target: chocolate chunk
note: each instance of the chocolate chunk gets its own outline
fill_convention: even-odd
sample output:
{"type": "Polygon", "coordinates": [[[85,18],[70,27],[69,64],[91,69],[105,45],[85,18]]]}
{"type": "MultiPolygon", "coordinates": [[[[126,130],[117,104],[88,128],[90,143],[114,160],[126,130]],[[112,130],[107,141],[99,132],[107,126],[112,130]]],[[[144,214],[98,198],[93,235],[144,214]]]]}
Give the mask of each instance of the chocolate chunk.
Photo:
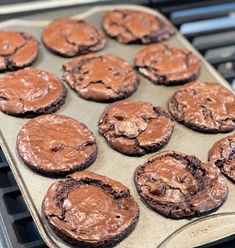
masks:
{"type": "Polygon", "coordinates": [[[57,19],[48,24],[43,30],[42,35],[42,39],[46,47],[53,52],[61,56],[66,57],[71,57],[82,54],[93,52],[100,50],[105,46],[106,42],[104,35],[92,25],[82,20],[68,19],[57,19]]]}
{"type": "Polygon", "coordinates": [[[164,40],[168,40],[174,33],[174,31],[170,24],[151,14],[145,12],[125,9],[115,9],[117,10],[108,11],[105,15],[103,19],[103,27],[107,34],[111,37],[116,38],[118,42],[126,44],[131,43],[140,43],[145,44],[163,41],[164,40]]]}
{"type": "Polygon", "coordinates": [[[157,181],[153,183],[152,184],[150,187],[150,192],[155,195],[165,195],[166,191],[166,187],[165,183],[160,181],[157,181]]]}
{"type": "Polygon", "coordinates": [[[1,31],[0,34],[0,71],[11,70],[16,70],[33,64],[37,58],[38,56],[39,50],[38,43],[34,37],[26,33],[21,32],[1,31]]]}
{"type": "Polygon", "coordinates": [[[169,111],[177,121],[182,123],[186,126],[190,128],[204,133],[208,133],[229,132],[235,129],[235,97],[234,93],[220,85],[216,83],[192,82],[180,87],[172,96],[169,101],[169,111]]]}
{"type": "Polygon", "coordinates": [[[135,60],[135,66],[138,68],[139,72],[156,84],[171,85],[176,85],[185,83],[193,80],[197,78],[199,74],[201,66],[200,60],[190,51],[184,48],[180,48],[171,46],[167,44],[154,44],[146,47],[137,53],[135,60]]]}
{"type": "Polygon", "coordinates": [[[72,88],[77,92],[79,96],[85,99],[90,100],[102,102],[108,102],[122,99],[127,97],[133,93],[137,88],[139,81],[136,72],[132,68],[130,64],[124,60],[116,56],[108,55],[89,54],[87,55],[80,56],[68,63],[63,66],[65,71],[63,78],[69,85],[72,88]]]}
{"type": "Polygon", "coordinates": [[[129,189],[120,183],[111,179],[88,171],[77,172],[68,176],[65,180],[54,182],[49,189],[44,199],[42,206],[42,210],[47,220],[52,228],[59,237],[68,242],[79,247],[108,247],[113,246],[126,237],[135,227],[138,221],[139,215],[139,208],[133,197],[130,194],[129,189]]]}
{"type": "Polygon", "coordinates": [[[97,153],[97,147],[95,139],[91,131],[83,124],[73,118],[61,115],[49,114],[51,115],[44,115],[33,119],[26,123],[20,131],[17,138],[17,148],[19,153],[26,165],[35,171],[50,176],[55,176],[68,174],[72,172],[84,169],[95,161],[97,153]]]}
{"type": "Polygon", "coordinates": [[[106,139],[106,140],[111,147],[125,154],[134,155],[142,155],[146,153],[153,152],[167,144],[174,128],[174,122],[171,117],[170,114],[161,107],[154,107],[151,103],[140,101],[125,100],[115,103],[114,103],[107,107],[102,114],[99,121],[99,131],[106,139]]]}
{"type": "Polygon", "coordinates": [[[29,67],[18,71],[6,74],[6,76],[0,79],[0,110],[10,115],[22,117],[31,117],[43,114],[55,112],[64,104],[67,92],[65,88],[58,78],[54,75],[48,72],[33,68],[29,67]]]}
{"type": "Polygon", "coordinates": [[[173,151],[164,151],[158,153],[151,157],[142,165],[138,167],[135,172],[135,181],[138,192],[146,203],[155,210],[164,215],[171,218],[181,218],[185,217],[198,216],[216,209],[223,204],[226,199],[228,192],[228,188],[223,177],[218,169],[213,162],[203,163],[196,157],[173,151]]]}
{"type": "Polygon", "coordinates": [[[235,133],[231,135],[221,139],[215,143],[212,147],[209,152],[209,161],[210,161],[214,162],[216,166],[220,169],[223,174],[225,175],[235,183],[235,133]]]}

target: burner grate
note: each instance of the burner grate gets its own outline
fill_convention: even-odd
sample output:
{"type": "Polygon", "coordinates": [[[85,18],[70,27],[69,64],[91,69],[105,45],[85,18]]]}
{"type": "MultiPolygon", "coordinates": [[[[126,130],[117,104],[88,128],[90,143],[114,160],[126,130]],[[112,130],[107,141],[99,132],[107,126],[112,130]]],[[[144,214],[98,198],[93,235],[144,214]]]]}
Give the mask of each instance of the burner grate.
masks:
{"type": "Polygon", "coordinates": [[[152,7],[158,8],[165,14],[166,14],[171,21],[180,31],[183,35],[187,37],[192,44],[219,72],[231,85],[235,91],[235,1],[222,1],[224,2],[214,0],[196,1],[181,1],[181,4],[175,4],[170,0],[166,2],[165,6],[155,3],[152,7]],[[170,2],[172,5],[168,6],[170,2]]]}
{"type": "Polygon", "coordinates": [[[0,199],[3,199],[0,202],[0,210],[1,208],[0,217],[0,239],[2,246],[0,244],[0,247],[25,248],[47,248],[40,236],[33,220],[29,212],[25,203],[22,195],[17,185],[3,152],[0,147],[0,199]]]}

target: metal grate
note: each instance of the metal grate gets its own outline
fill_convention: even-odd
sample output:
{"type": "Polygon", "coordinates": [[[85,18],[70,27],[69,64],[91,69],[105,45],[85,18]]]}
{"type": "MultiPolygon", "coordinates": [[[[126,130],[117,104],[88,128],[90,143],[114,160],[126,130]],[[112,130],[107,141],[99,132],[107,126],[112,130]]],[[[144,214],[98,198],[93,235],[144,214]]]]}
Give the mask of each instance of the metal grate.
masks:
{"type": "Polygon", "coordinates": [[[181,4],[173,5],[168,5],[174,1],[167,1],[164,6],[156,3],[151,6],[158,8],[165,14],[166,14],[173,24],[178,27],[181,33],[189,39],[193,45],[224,77],[232,86],[235,91],[235,1],[187,1],[181,1],[181,4]]]}
{"type": "Polygon", "coordinates": [[[1,148],[0,149],[0,199],[2,199],[0,202],[0,247],[25,248],[47,248],[40,236],[32,218],[28,210],[23,198],[8,164],[1,148]]]}

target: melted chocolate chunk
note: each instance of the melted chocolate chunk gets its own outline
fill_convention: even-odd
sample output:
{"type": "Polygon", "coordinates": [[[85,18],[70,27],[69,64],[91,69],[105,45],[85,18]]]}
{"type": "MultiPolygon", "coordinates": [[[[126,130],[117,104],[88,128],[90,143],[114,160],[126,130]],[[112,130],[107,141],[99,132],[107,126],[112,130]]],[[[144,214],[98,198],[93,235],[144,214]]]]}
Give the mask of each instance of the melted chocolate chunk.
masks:
{"type": "Polygon", "coordinates": [[[138,192],[145,202],[155,210],[168,217],[175,218],[180,218],[200,215],[218,208],[226,199],[228,192],[228,188],[222,175],[217,167],[212,162],[208,163],[202,163],[198,158],[181,153],[172,151],[162,151],[151,157],[142,165],[138,167],[135,172],[135,181],[138,192]]]}
{"type": "Polygon", "coordinates": [[[66,57],[72,57],[77,55],[84,54],[91,52],[94,52],[100,50],[105,46],[106,42],[104,35],[98,30],[93,26],[86,22],[81,20],[69,19],[59,19],[53,21],[45,27],[42,33],[42,39],[46,47],[53,52],[59,55],[66,57]]]}
{"type": "Polygon", "coordinates": [[[146,153],[155,151],[167,144],[174,128],[174,122],[169,113],[160,107],[154,107],[151,103],[140,101],[135,101],[125,100],[110,105],[105,109],[100,118],[99,123],[99,132],[104,136],[111,147],[125,154],[134,155],[142,155],[146,153]]]}
{"type": "Polygon", "coordinates": [[[155,16],[145,12],[125,9],[116,9],[118,10],[108,11],[103,19],[103,27],[107,34],[111,37],[116,38],[118,42],[126,44],[129,43],[139,43],[146,44],[160,41],[167,40],[174,34],[173,28],[167,23],[155,16]]]}
{"type": "Polygon", "coordinates": [[[180,87],[172,96],[169,101],[169,110],[175,119],[190,128],[198,131],[208,133],[229,132],[235,129],[235,97],[234,93],[220,85],[216,83],[192,82],[180,87]]]}
{"type": "Polygon", "coordinates": [[[85,99],[90,100],[96,101],[107,102],[113,101],[125,98],[132,94],[137,88],[139,81],[136,72],[132,68],[130,64],[124,60],[116,56],[110,55],[87,54],[89,55],[80,56],[68,63],[63,66],[65,71],[63,78],[69,85],[72,88],[77,92],[79,96],[85,99]]]}
{"type": "Polygon", "coordinates": [[[28,34],[21,32],[0,31],[0,71],[10,70],[14,70],[22,68],[30,65],[34,63],[38,56],[39,50],[38,43],[34,37],[28,34]]]}
{"type": "Polygon", "coordinates": [[[44,214],[50,225],[59,237],[68,242],[81,247],[108,247],[119,242],[129,234],[133,230],[137,223],[139,215],[139,209],[137,204],[134,199],[130,194],[129,189],[120,183],[109,178],[87,171],[82,172],[77,172],[68,176],[66,180],[54,182],[49,189],[43,201],[42,208],[44,214]]]}
{"type": "Polygon", "coordinates": [[[64,175],[76,171],[84,169],[95,161],[97,153],[97,147],[95,139],[91,131],[83,124],[76,120],[66,116],[52,114],[50,115],[44,115],[31,120],[25,124],[19,133],[17,139],[17,149],[25,164],[35,171],[50,176],[64,175]]]}
{"type": "Polygon", "coordinates": [[[235,184],[235,134],[228,136],[216,142],[212,147],[209,152],[209,161],[210,161],[214,162],[216,166],[220,169],[222,173],[232,180],[235,184]]]}
{"type": "Polygon", "coordinates": [[[54,75],[48,72],[33,68],[29,67],[18,71],[6,74],[6,76],[0,79],[0,110],[10,115],[22,117],[31,117],[47,113],[51,113],[57,110],[64,104],[67,92],[65,88],[58,78],[54,75]]]}
{"type": "Polygon", "coordinates": [[[173,85],[182,84],[193,80],[197,78],[199,74],[201,66],[200,60],[190,51],[184,48],[180,48],[171,46],[166,44],[154,44],[146,47],[137,53],[135,60],[135,66],[138,68],[139,72],[156,84],[173,85]]]}

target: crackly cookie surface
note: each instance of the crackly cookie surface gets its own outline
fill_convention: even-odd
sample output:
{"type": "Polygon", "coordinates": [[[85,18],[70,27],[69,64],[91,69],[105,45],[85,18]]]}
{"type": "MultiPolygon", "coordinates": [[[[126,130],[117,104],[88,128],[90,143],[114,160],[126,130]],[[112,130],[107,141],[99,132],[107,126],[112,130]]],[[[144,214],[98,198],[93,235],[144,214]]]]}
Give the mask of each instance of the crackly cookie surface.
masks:
{"type": "Polygon", "coordinates": [[[30,65],[34,63],[38,56],[39,50],[38,43],[34,37],[28,34],[23,32],[1,31],[0,34],[0,71],[10,70],[14,70],[22,68],[30,65]]]}
{"type": "Polygon", "coordinates": [[[79,247],[108,247],[113,246],[119,242],[129,234],[133,230],[137,223],[139,215],[139,208],[133,197],[130,194],[129,189],[120,183],[107,177],[103,176],[87,171],[73,173],[64,180],[53,183],[49,189],[44,199],[42,206],[42,210],[51,227],[56,233],[62,239],[79,247]]]}
{"type": "Polygon", "coordinates": [[[158,153],[151,157],[142,165],[138,167],[135,172],[135,181],[138,192],[145,202],[155,210],[168,217],[175,218],[180,218],[192,216],[197,216],[215,209],[219,207],[226,199],[228,192],[228,188],[222,175],[213,162],[203,163],[196,157],[173,151],[164,151],[158,153]]]}
{"type": "Polygon", "coordinates": [[[83,124],[73,118],[61,115],[51,114],[34,118],[25,124],[20,131],[17,138],[17,148],[21,157],[27,166],[36,171],[49,176],[63,175],[86,168],[96,159],[97,147],[95,139],[91,131],[83,124]]]}
{"type": "Polygon", "coordinates": [[[48,72],[44,71],[34,68],[29,67],[24,69],[14,72],[7,73],[5,77],[0,78],[0,110],[10,115],[20,116],[25,117],[30,117],[43,114],[55,112],[57,110],[64,104],[66,96],[66,89],[58,78],[54,75],[48,72]]]}
{"type": "Polygon", "coordinates": [[[78,94],[82,98],[89,100],[105,102],[109,102],[125,98],[132,94],[137,88],[139,81],[136,72],[132,68],[130,64],[121,58],[113,55],[109,55],[88,54],[76,58],[63,66],[65,71],[63,78],[78,94]]]}
{"type": "Polygon", "coordinates": [[[193,80],[197,78],[199,74],[201,66],[201,62],[199,58],[190,51],[184,48],[180,48],[176,47],[166,44],[154,44],[146,47],[139,52],[137,54],[135,58],[135,66],[138,68],[139,72],[156,84],[173,85],[182,84],[193,80]]]}
{"type": "Polygon", "coordinates": [[[215,83],[192,82],[180,87],[172,96],[169,101],[169,110],[172,115],[177,121],[182,122],[186,126],[195,130],[207,133],[229,132],[235,129],[235,97],[234,93],[219,84],[215,83]]]}
{"type": "Polygon", "coordinates": [[[154,107],[151,103],[140,101],[124,100],[113,104],[112,104],[105,109],[100,118],[99,123],[99,132],[104,136],[111,147],[125,154],[134,155],[142,155],[146,153],[155,151],[167,144],[174,128],[174,122],[171,117],[170,114],[161,107],[154,107]]]}
{"type": "Polygon", "coordinates": [[[104,29],[109,36],[117,39],[118,42],[126,44],[131,43],[140,43],[145,44],[167,40],[174,34],[173,28],[167,23],[156,16],[145,12],[127,9],[115,9],[117,10],[108,11],[105,15],[102,23],[104,29]]]}
{"type": "Polygon", "coordinates": [[[46,26],[43,30],[42,35],[42,39],[46,47],[53,52],[59,55],[66,57],[72,57],[77,55],[84,54],[97,51],[102,49],[105,45],[106,41],[104,35],[92,25],[82,20],[71,19],[67,18],[68,19],[58,19],[53,21],[46,26]]]}
{"type": "Polygon", "coordinates": [[[216,166],[220,169],[222,173],[232,180],[235,184],[235,134],[223,138],[215,143],[210,150],[208,155],[209,161],[210,161],[214,162],[216,166]]]}

